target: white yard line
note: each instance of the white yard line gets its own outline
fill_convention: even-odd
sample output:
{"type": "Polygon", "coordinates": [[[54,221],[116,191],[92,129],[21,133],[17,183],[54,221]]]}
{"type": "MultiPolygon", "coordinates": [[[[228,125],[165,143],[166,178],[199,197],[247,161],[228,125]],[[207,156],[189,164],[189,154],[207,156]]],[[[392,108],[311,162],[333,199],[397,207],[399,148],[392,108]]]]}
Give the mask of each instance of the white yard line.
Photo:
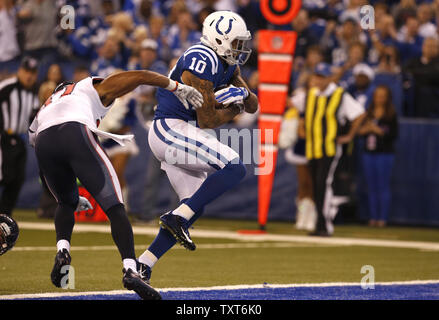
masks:
{"type": "MultiPolygon", "coordinates": [[[[332,246],[330,245],[302,244],[296,243],[284,243],[286,242],[278,243],[273,242],[265,243],[261,243],[226,243],[204,244],[198,244],[196,249],[240,249],[263,248],[289,248],[323,246],[332,246]]],[[[117,250],[117,247],[113,245],[104,245],[100,246],[72,246],[71,251],[96,251],[117,250]]],[[[57,246],[15,246],[11,251],[17,252],[20,251],[55,251],[57,246]]],[[[145,245],[136,245],[136,249],[145,249],[149,246],[145,245]]],[[[172,249],[185,250],[185,248],[180,246],[176,246],[172,249]]]]}
{"type": "MultiPolygon", "coordinates": [[[[264,234],[242,234],[231,231],[218,231],[212,230],[190,229],[191,235],[195,238],[213,238],[252,242],[264,242],[268,241],[283,242],[294,242],[324,245],[347,246],[366,246],[379,247],[402,248],[409,248],[414,249],[439,251],[439,242],[412,241],[394,240],[366,239],[358,238],[326,237],[316,237],[296,235],[264,234]]],[[[110,225],[105,225],[76,224],[74,228],[74,232],[87,232],[110,233],[110,225]]],[[[54,223],[28,222],[22,222],[18,224],[21,229],[36,230],[54,230],[54,223]]],[[[139,235],[147,235],[156,236],[159,227],[133,226],[133,233],[139,235]]]]}
{"type": "MultiPolygon", "coordinates": [[[[222,286],[200,287],[174,288],[156,288],[161,292],[174,292],[176,291],[181,292],[200,291],[223,290],[257,289],[266,288],[288,288],[323,287],[361,286],[361,283],[353,282],[330,282],[328,283],[315,283],[293,284],[265,284],[243,285],[232,285],[222,286]]],[[[26,299],[39,298],[47,298],[70,297],[82,296],[101,295],[111,296],[120,295],[136,295],[132,291],[122,290],[114,290],[110,291],[102,291],[80,292],[55,292],[47,293],[25,294],[4,295],[0,295],[0,300],[26,299]]],[[[379,282],[374,283],[377,286],[408,285],[439,284],[439,280],[416,280],[414,281],[379,282]]]]}

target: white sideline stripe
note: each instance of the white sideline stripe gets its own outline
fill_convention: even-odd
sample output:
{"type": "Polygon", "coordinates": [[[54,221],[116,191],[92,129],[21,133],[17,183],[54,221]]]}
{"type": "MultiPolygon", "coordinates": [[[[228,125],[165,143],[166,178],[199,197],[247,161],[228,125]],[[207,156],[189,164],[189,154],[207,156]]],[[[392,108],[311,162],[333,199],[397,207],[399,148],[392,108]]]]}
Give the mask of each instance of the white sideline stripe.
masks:
{"type": "Polygon", "coordinates": [[[288,92],[288,87],[287,85],[279,84],[278,84],[263,83],[259,84],[258,90],[263,91],[263,90],[268,91],[288,92]]]}
{"type": "MultiPolygon", "coordinates": [[[[191,287],[169,288],[155,288],[161,292],[181,292],[200,291],[223,290],[231,290],[254,289],[270,288],[274,289],[279,288],[294,288],[317,287],[337,287],[348,286],[352,287],[357,286],[361,286],[361,283],[355,282],[330,282],[328,283],[314,283],[292,284],[274,284],[234,285],[203,287],[191,287]]],[[[26,294],[0,295],[0,300],[8,300],[32,298],[46,298],[69,297],[81,296],[100,295],[114,296],[115,295],[136,295],[132,292],[127,290],[113,290],[111,291],[100,291],[78,292],[56,292],[48,293],[26,294]]],[[[374,283],[377,285],[385,286],[400,285],[412,285],[435,284],[439,284],[439,280],[416,280],[412,281],[379,282],[374,283]]]]}
{"type": "Polygon", "coordinates": [[[266,144],[261,144],[260,146],[260,150],[263,151],[274,152],[278,151],[278,147],[277,145],[265,143],[266,144]]]}
{"type": "MultiPolygon", "coordinates": [[[[228,243],[206,244],[198,244],[196,249],[230,249],[253,248],[292,248],[303,247],[318,246],[314,244],[303,244],[287,243],[283,242],[281,243],[228,243]]],[[[113,250],[117,250],[117,247],[112,245],[106,245],[102,246],[72,246],[70,251],[98,251],[113,250]]],[[[21,251],[56,251],[56,246],[17,246],[10,250],[16,252],[21,251]]],[[[143,245],[136,245],[136,249],[145,249],[149,246],[143,245]]],[[[175,246],[172,250],[187,250],[183,247],[179,246],[175,246]]],[[[327,245],[317,245],[320,246],[329,246],[327,245]]]]}
{"type": "Polygon", "coordinates": [[[264,114],[260,114],[258,120],[269,121],[281,122],[283,118],[283,116],[282,115],[264,114]]]}
{"type": "Polygon", "coordinates": [[[288,62],[292,62],[293,58],[293,56],[288,54],[284,54],[268,53],[261,53],[263,54],[259,54],[258,59],[262,61],[268,61],[266,60],[275,61],[288,62]]]}
{"type": "MultiPolygon", "coordinates": [[[[246,242],[264,242],[268,241],[279,242],[294,242],[318,244],[352,246],[365,246],[380,247],[403,248],[439,251],[439,242],[410,241],[398,240],[383,240],[373,239],[351,238],[332,237],[326,238],[295,235],[265,234],[242,234],[232,231],[223,231],[190,229],[192,237],[207,238],[229,239],[246,242]]],[[[74,228],[74,232],[86,232],[109,233],[111,232],[109,225],[96,225],[76,224],[74,228]]],[[[22,222],[18,224],[21,229],[40,230],[54,230],[54,223],[32,222],[22,222]]],[[[134,234],[156,236],[159,227],[133,226],[133,230],[134,234]]]]}

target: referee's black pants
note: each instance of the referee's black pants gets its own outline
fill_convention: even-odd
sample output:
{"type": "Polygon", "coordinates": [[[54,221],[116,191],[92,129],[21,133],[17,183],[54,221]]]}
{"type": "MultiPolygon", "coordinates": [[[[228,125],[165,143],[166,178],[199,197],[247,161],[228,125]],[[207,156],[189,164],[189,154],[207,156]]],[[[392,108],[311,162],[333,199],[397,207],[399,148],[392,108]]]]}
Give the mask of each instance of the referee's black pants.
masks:
{"type": "Polygon", "coordinates": [[[25,180],[27,152],[26,145],[19,135],[10,135],[4,132],[0,134],[0,183],[3,188],[0,200],[0,214],[2,213],[11,216],[14,208],[18,199],[19,194],[25,180]]]}
{"type": "Polygon", "coordinates": [[[316,206],[317,214],[316,233],[325,233],[332,235],[334,230],[333,223],[335,216],[334,212],[332,209],[332,202],[334,195],[334,178],[338,168],[339,168],[339,162],[343,151],[342,146],[338,145],[335,157],[321,157],[323,158],[309,160],[309,166],[311,174],[313,186],[314,200],[316,206]]]}

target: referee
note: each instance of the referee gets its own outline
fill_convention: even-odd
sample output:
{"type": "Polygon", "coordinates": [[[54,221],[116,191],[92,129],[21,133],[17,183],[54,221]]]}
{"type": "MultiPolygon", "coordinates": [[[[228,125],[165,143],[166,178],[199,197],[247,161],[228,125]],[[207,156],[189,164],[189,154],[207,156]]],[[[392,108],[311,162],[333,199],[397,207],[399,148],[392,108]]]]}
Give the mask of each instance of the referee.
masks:
{"type": "Polygon", "coordinates": [[[0,186],[4,188],[0,198],[0,214],[5,214],[11,216],[19,195],[20,190],[25,180],[25,171],[27,155],[27,147],[23,136],[27,134],[30,121],[35,115],[39,106],[39,102],[35,86],[37,78],[37,74],[38,62],[33,58],[29,57],[24,57],[15,77],[4,80],[0,83],[0,186]]]}
{"type": "Polygon", "coordinates": [[[337,206],[334,191],[334,177],[343,153],[342,145],[351,142],[355,136],[365,116],[363,106],[341,87],[333,82],[330,64],[319,63],[316,67],[312,76],[310,88],[293,97],[292,102],[302,115],[299,126],[299,136],[305,138],[305,151],[312,178],[314,199],[318,216],[315,231],[310,235],[323,236],[331,236],[334,231],[333,221],[337,211],[332,207],[337,206]],[[347,134],[341,135],[341,128],[350,124],[350,128],[347,134]]]}

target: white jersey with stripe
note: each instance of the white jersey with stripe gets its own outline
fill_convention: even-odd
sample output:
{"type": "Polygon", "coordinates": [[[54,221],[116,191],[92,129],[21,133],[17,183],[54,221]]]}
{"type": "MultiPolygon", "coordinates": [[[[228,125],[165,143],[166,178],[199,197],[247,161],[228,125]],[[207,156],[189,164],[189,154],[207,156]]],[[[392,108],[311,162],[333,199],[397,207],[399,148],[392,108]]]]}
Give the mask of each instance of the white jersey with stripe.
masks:
{"type": "Polygon", "coordinates": [[[93,85],[94,81],[102,81],[103,78],[89,77],[76,83],[67,85],[66,87],[52,95],[41,108],[31,125],[29,129],[30,142],[33,143],[37,135],[42,131],[53,126],[68,122],[78,122],[86,125],[90,130],[103,137],[111,138],[122,144],[125,139],[131,139],[132,135],[123,136],[111,134],[97,129],[100,120],[110,111],[111,105],[105,108],[96,90],[93,85]]]}

